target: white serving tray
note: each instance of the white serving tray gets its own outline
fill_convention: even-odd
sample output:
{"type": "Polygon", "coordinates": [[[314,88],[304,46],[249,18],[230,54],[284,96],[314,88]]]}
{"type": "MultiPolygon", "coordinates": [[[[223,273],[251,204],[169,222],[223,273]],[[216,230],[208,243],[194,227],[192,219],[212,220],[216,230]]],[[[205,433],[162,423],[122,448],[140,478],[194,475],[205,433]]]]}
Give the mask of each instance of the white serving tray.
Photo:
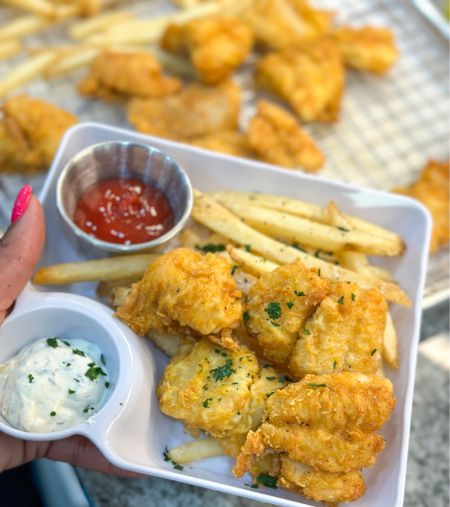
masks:
{"type": "MultiPolygon", "coordinates": [[[[174,158],[186,171],[194,186],[202,190],[222,189],[269,192],[303,199],[324,205],[332,199],[345,211],[390,228],[402,235],[407,246],[406,252],[402,257],[383,260],[382,264],[388,267],[413,302],[412,308],[407,309],[396,305],[392,307],[392,315],[399,335],[400,353],[400,369],[386,372],[393,382],[398,403],[392,417],[383,430],[387,445],[374,467],[364,473],[368,486],[366,496],[352,504],[356,507],[400,507],[403,502],[414,379],[421,313],[421,304],[427,259],[427,249],[430,232],[430,217],[422,206],[411,199],[378,191],[360,188],[259,163],[217,154],[211,152],[94,123],[87,123],[72,128],[65,136],[50,171],[41,195],[47,221],[47,239],[40,265],[97,257],[103,254],[86,250],[64,226],[57,212],[55,204],[55,187],[58,176],[67,161],[87,146],[104,141],[117,140],[151,144],[174,158]]],[[[261,487],[257,490],[249,488],[250,478],[236,479],[231,472],[233,461],[226,457],[206,459],[185,467],[183,471],[174,470],[171,464],[163,460],[164,446],[173,447],[192,438],[183,432],[183,424],[161,414],[154,388],[168,359],[150,343],[130,334],[129,343],[135,365],[127,373],[133,385],[131,393],[111,419],[102,411],[92,417],[91,423],[83,433],[91,437],[111,462],[124,469],[192,484],[283,506],[320,505],[279,488],[275,490],[261,487]]],[[[95,297],[94,284],[80,284],[60,288],[66,292],[95,297]]],[[[108,309],[107,319],[114,319],[108,309]]],[[[10,318],[19,318],[15,311],[10,318]]],[[[51,296],[40,293],[43,298],[51,296]]]]}

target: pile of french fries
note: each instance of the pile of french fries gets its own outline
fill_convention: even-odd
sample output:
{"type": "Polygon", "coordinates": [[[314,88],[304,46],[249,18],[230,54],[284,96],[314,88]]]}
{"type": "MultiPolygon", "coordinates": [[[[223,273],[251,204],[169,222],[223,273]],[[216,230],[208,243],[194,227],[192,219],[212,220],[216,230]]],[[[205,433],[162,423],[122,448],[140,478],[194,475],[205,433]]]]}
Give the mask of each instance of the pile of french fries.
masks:
{"type": "MultiPolygon", "coordinates": [[[[193,220],[207,228],[210,234],[207,242],[212,243],[219,238],[226,243],[226,253],[240,270],[257,277],[275,269],[281,265],[300,261],[306,266],[316,270],[322,276],[331,280],[354,282],[364,288],[377,288],[389,302],[409,306],[410,300],[403,290],[394,282],[386,269],[370,264],[367,255],[394,256],[402,254],[404,247],[402,239],[395,233],[370,222],[345,214],[332,202],[325,207],[290,198],[264,194],[226,191],[209,192],[203,193],[197,190],[192,215],[193,220]]],[[[112,307],[121,306],[129,292],[130,285],[141,277],[150,263],[156,258],[157,254],[139,254],[55,265],[41,268],[34,276],[34,283],[40,285],[62,285],[74,283],[100,281],[99,295],[109,297],[112,307]]],[[[387,365],[396,368],[398,364],[398,350],[397,336],[390,316],[387,323],[384,339],[383,358],[387,365]]],[[[189,237],[189,228],[180,233],[180,246],[192,246],[192,241],[189,237]]],[[[167,354],[172,355],[173,348],[167,339],[167,354]]]]}
{"type": "Polygon", "coordinates": [[[179,0],[175,3],[184,9],[174,11],[169,14],[146,18],[137,17],[122,8],[119,0],[5,0],[5,4],[16,9],[17,16],[0,26],[0,59],[9,59],[25,53],[27,57],[22,61],[16,63],[11,71],[0,78],[0,98],[6,97],[31,81],[40,78],[46,79],[64,76],[90,64],[102,50],[109,49],[116,51],[148,51],[153,53],[167,70],[188,77],[194,75],[191,66],[184,60],[161,50],[157,43],[168,25],[174,22],[183,22],[199,17],[221,13],[234,13],[243,8],[252,0],[179,0]],[[32,48],[26,48],[24,41],[26,37],[62,24],[67,25],[67,44],[41,48],[37,51],[32,48]]]}

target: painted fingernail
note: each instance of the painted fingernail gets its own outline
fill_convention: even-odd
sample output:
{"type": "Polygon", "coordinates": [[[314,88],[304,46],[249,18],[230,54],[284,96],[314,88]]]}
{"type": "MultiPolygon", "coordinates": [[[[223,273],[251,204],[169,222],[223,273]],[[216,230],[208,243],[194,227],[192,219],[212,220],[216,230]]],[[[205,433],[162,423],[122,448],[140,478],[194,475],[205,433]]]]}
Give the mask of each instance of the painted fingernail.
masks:
{"type": "Polygon", "coordinates": [[[12,211],[11,218],[11,223],[13,223],[23,216],[27,209],[32,195],[32,188],[30,185],[26,185],[21,188],[16,197],[12,211]]]}

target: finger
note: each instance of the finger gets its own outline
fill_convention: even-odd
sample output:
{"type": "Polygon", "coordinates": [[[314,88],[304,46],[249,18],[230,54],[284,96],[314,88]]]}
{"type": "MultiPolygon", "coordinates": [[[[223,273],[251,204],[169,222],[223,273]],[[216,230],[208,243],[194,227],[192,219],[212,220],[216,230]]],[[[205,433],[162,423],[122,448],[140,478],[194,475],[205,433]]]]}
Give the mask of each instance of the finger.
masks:
{"type": "Polygon", "coordinates": [[[5,234],[0,240],[0,323],[2,322],[7,311],[31,277],[34,267],[38,260],[45,240],[45,227],[43,210],[38,200],[32,196],[27,209],[21,218],[11,225],[5,234]]]}

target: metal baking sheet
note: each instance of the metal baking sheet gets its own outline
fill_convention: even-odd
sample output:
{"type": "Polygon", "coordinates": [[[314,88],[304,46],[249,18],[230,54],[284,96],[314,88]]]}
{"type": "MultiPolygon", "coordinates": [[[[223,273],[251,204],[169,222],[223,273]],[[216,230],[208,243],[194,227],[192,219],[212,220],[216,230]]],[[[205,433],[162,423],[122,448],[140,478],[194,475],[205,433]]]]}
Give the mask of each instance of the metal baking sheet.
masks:
{"type": "MultiPolygon", "coordinates": [[[[449,92],[448,46],[445,38],[420,14],[409,0],[349,0],[342,2],[335,0],[314,0],[313,4],[337,11],[336,23],[359,26],[370,24],[389,27],[395,33],[400,57],[394,68],[385,76],[376,76],[366,73],[348,72],[341,117],[336,124],[328,125],[314,124],[306,127],[326,154],[327,162],[320,175],[328,178],[340,180],[367,187],[387,190],[413,181],[429,159],[447,160],[449,156],[448,150],[449,128],[448,120],[449,92]]],[[[85,99],[77,94],[75,84],[86,71],[80,71],[52,81],[36,80],[19,91],[51,101],[78,115],[81,121],[96,121],[129,128],[123,107],[85,99]]],[[[430,259],[424,302],[426,308],[449,297],[449,249],[444,248],[430,259]]],[[[25,177],[1,175],[0,180],[0,229],[7,226],[12,201],[19,187],[27,181],[25,177]]],[[[131,1],[129,9],[139,15],[158,15],[173,8],[167,0],[131,1]]],[[[29,47],[40,47],[50,44],[63,43],[65,30],[63,25],[34,36],[28,37],[25,41],[29,47]]],[[[247,85],[251,80],[251,69],[245,69],[237,78],[245,87],[242,116],[243,124],[252,112],[257,94],[247,85]]],[[[5,75],[21,58],[0,62],[0,76],[5,75]]],[[[40,175],[30,179],[37,192],[41,187],[46,175],[40,175]]],[[[0,11],[0,24],[12,14],[7,8],[0,11]]]]}

